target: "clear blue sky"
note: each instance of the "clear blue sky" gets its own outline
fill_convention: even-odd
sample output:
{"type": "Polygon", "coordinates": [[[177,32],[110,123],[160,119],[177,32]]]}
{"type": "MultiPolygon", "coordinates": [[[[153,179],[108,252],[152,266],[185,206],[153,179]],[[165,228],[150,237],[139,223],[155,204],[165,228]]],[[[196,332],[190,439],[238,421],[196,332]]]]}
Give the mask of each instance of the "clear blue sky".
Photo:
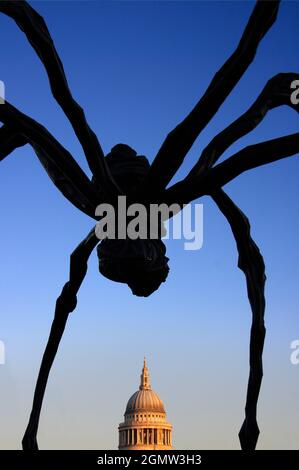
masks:
{"type": "MultiPolygon", "coordinates": [[[[184,251],[182,241],[169,241],[167,247],[171,270],[167,283],[148,299],[134,298],[127,287],[104,279],[98,272],[96,253],[91,257],[88,275],[80,293],[78,307],[71,318],[50,379],[41,421],[39,440],[40,448],[117,448],[117,428],[130,395],[137,389],[143,356],[147,356],[153,387],[163,399],[174,429],[175,448],[239,448],[237,434],[243,419],[248,372],[248,352],[250,313],[243,275],[238,269],[235,245],[226,221],[208,198],[204,200],[204,247],[199,251],[184,251]]],[[[46,20],[62,59],[73,94],[82,106],[106,153],[118,142],[127,143],[152,160],[167,133],[187,114],[207,87],[213,75],[236,46],[253,7],[253,1],[213,2],[168,2],[45,1],[31,3],[46,20]]],[[[29,146],[15,152],[1,163],[0,184],[1,239],[0,338],[6,345],[7,363],[0,367],[0,448],[19,448],[29,413],[36,376],[52,319],[56,297],[67,278],[69,254],[92,226],[92,220],[70,205],[52,184],[29,146]]],[[[259,448],[298,448],[299,367],[290,364],[290,342],[299,338],[298,249],[298,188],[299,160],[296,156],[242,175],[225,188],[251,219],[253,234],[264,255],[267,268],[267,334],[264,358],[264,377],[259,406],[260,439],[259,448]]],[[[68,122],[51,95],[45,71],[23,34],[10,18],[0,15],[1,62],[0,79],[5,82],[7,100],[46,126],[73,154],[82,167],[88,171],[81,149],[68,122]]],[[[260,46],[256,59],[216,116],[197,141],[175,179],[180,179],[188,172],[209,140],[248,108],[270,77],[279,72],[298,72],[299,37],[298,32],[299,2],[283,0],[277,21],[260,46]]],[[[283,108],[271,112],[257,129],[225,153],[224,158],[247,144],[298,131],[298,118],[292,110],[283,108]]]]}

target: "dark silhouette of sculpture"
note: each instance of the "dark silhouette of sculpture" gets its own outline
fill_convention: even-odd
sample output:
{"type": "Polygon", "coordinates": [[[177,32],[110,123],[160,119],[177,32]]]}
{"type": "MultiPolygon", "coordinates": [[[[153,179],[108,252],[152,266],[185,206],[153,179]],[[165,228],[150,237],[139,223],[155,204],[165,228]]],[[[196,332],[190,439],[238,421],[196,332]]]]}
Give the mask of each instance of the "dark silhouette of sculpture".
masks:
{"type": "MultiPolygon", "coordinates": [[[[224,185],[245,171],[299,153],[299,132],[246,147],[220,164],[216,164],[223,152],[241,137],[255,128],[270,109],[283,105],[289,106],[298,112],[299,106],[292,104],[290,85],[299,75],[294,73],[279,74],[270,79],[251,107],[240,117],[215,137],[203,151],[196,165],[184,180],[166,189],[199,134],[213,117],[253,60],[259,43],[276,20],[280,1],[257,1],[237,48],[214,77],[203,96],[190,113],[177,127],[168,134],[152,164],[124,144],[116,145],[106,159],[96,136],[87,123],[82,109],[73,98],[68,86],[63,67],[43,18],[26,1],[0,1],[0,11],[13,18],[24,33],[45,67],[53,94],[69,120],[83,149],[93,177],[91,182],[71,155],[41,124],[24,114],[7,102],[0,105],[0,119],[3,125],[0,129],[0,155],[1,161],[18,147],[30,144],[53,182],[66,198],[84,213],[95,219],[95,208],[102,202],[108,202],[116,207],[118,195],[125,194],[130,202],[137,202],[147,205],[151,203],[184,204],[205,195],[210,195],[226,218],[235,238],[239,255],[239,267],[246,276],[248,295],[252,310],[252,322],[250,344],[250,371],[245,412],[245,419],[239,434],[242,450],[255,450],[259,432],[256,417],[257,402],[262,379],[262,356],[265,333],[264,320],[265,300],[264,296],[265,268],[261,252],[251,237],[249,220],[222,189],[224,185]]],[[[109,278],[121,282],[126,282],[137,295],[149,295],[166,279],[168,268],[163,241],[159,240],[104,240],[98,247],[101,273],[109,278]]],[[[78,291],[86,274],[89,256],[99,243],[93,228],[71,255],[69,279],[56,302],[55,315],[37,381],[29,423],[22,442],[24,449],[38,450],[36,438],[41,407],[48,377],[69,315],[76,307],[78,291]]]]}

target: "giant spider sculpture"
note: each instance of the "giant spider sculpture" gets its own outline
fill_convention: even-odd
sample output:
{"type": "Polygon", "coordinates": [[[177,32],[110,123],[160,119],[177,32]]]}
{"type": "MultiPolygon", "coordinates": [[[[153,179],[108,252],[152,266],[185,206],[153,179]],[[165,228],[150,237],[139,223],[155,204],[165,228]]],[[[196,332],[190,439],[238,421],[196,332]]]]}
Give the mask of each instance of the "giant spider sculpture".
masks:
{"type": "MultiPolygon", "coordinates": [[[[70,202],[87,215],[96,220],[95,209],[102,202],[110,203],[116,208],[119,195],[126,195],[130,202],[137,202],[147,206],[151,203],[177,203],[181,206],[205,195],[210,195],[226,218],[235,238],[239,255],[239,268],[245,273],[249,300],[252,311],[252,322],[250,344],[250,369],[244,422],[239,433],[241,447],[245,450],[255,449],[259,433],[256,417],[258,397],[262,379],[262,356],[265,333],[264,320],[265,300],[264,296],[265,268],[262,256],[250,233],[250,226],[247,218],[221,188],[245,171],[299,153],[299,132],[246,147],[220,164],[216,164],[222,153],[237,140],[255,128],[262,120],[270,109],[283,105],[289,106],[298,112],[299,106],[291,102],[291,83],[299,78],[298,74],[291,73],[279,74],[269,80],[260,94],[248,110],[214,138],[203,151],[196,164],[184,180],[167,188],[199,134],[212,118],[253,60],[259,43],[276,20],[280,1],[257,1],[237,48],[213,78],[205,93],[187,117],[168,134],[152,164],[144,157],[137,156],[134,150],[123,144],[117,144],[105,158],[97,137],[88,125],[82,109],[73,98],[68,86],[63,67],[43,18],[26,1],[0,1],[0,11],[12,18],[24,33],[45,67],[53,95],[69,120],[83,149],[93,177],[89,180],[72,156],[41,124],[24,114],[7,102],[0,105],[0,156],[2,160],[18,147],[30,144],[55,185],[70,202]]],[[[165,247],[161,239],[113,240],[106,239],[99,243],[94,227],[73,252],[70,258],[70,276],[57,300],[54,319],[38,376],[30,419],[22,442],[24,449],[37,450],[37,433],[40,414],[47,381],[69,314],[76,308],[78,291],[87,272],[87,262],[94,248],[98,245],[98,252],[100,272],[110,279],[128,284],[136,295],[149,296],[167,278],[168,268],[165,247]]]]}

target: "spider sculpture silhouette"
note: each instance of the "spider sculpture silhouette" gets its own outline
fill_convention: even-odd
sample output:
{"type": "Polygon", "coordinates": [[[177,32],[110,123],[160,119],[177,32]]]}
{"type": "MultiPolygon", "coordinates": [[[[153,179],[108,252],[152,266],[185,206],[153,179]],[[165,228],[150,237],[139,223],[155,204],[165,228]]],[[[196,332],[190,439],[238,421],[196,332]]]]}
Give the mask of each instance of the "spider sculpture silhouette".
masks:
{"type": "MultiPolygon", "coordinates": [[[[87,123],[82,109],[73,98],[68,86],[63,67],[43,18],[26,1],[0,1],[0,11],[12,18],[24,33],[45,67],[53,95],[68,118],[83,149],[93,177],[91,182],[68,151],[40,124],[6,102],[0,106],[0,155],[2,160],[20,146],[30,144],[53,182],[66,198],[80,210],[96,220],[95,208],[104,201],[116,207],[118,195],[126,195],[130,202],[137,202],[146,206],[151,203],[177,203],[181,206],[204,195],[210,195],[230,224],[239,252],[239,267],[246,276],[248,295],[252,310],[252,323],[250,343],[250,371],[244,421],[239,434],[242,449],[249,450],[255,449],[259,433],[256,417],[257,402],[262,379],[262,356],[265,333],[264,320],[265,300],[264,296],[265,270],[263,259],[257,246],[251,237],[248,219],[223,190],[223,186],[245,171],[299,153],[299,132],[246,147],[220,164],[216,164],[222,153],[237,140],[255,128],[270,109],[283,105],[289,106],[298,112],[299,106],[291,102],[291,82],[299,79],[299,75],[294,73],[280,74],[270,79],[250,108],[240,117],[215,137],[204,150],[195,166],[184,180],[166,189],[199,134],[212,118],[253,60],[259,43],[276,20],[280,1],[257,1],[237,48],[214,77],[203,96],[190,113],[177,127],[168,134],[152,164],[144,157],[137,156],[135,151],[123,144],[116,145],[106,159],[96,136],[87,123]]],[[[127,283],[136,295],[149,296],[166,278],[168,269],[165,246],[161,240],[105,240],[100,243],[93,228],[71,255],[69,279],[56,302],[55,314],[48,342],[42,361],[36,386],[30,419],[22,442],[24,449],[38,449],[36,438],[41,408],[47,381],[69,314],[76,306],[78,292],[87,271],[87,262],[94,248],[99,244],[98,251],[101,273],[114,281],[127,283]]]]}

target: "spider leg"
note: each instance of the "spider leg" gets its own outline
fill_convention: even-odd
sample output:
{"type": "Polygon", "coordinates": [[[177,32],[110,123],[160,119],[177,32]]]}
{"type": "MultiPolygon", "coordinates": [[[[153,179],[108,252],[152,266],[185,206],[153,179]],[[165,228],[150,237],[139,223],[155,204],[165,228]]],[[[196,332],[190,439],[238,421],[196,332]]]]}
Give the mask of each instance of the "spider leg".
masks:
{"type": "Polygon", "coordinates": [[[56,49],[50,33],[44,20],[26,1],[8,0],[0,0],[0,12],[10,16],[24,33],[46,69],[52,93],[54,97],[64,112],[70,122],[83,149],[90,169],[97,182],[103,187],[107,195],[112,197],[116,194],[120,194],[119,189],[114,180],[105,161],[103,152],[97,137],[87,123],[83,109],[79,105],[74,99],[69,88],[62,63],[56,49]]]}
{"type": "Polygon", "coordinates": [[[232,156],[222,163],[211,169],[207,175],[206,180],[204,184],[205,188],[209,191],[216,187],[221,187],[234,179],[242,173],[251,169],[270,163],[277,161],[281,159],[295,155],[299,153],[299,133],[295,133],[293,134],[270,140],[257,144],[246,147],[232,156]]]}
{"type": "Polygon", "coordinates": [[[182,205],[187,204],[191,201],[215,191],[228,183],[244,172],[297,154],[299,151],[299,133],[295,133],[289,135],[248,146],[238,152],[223,162],[210,169],[206,175],[201,176],[179,182],[165,191],[162,201],[168,204],[177,203],[182,205]]]}
{"type": "Polygon", "coordinates": [[[239,255],[238,266],[244,273],[246,277],[248,296],[252,311],[252,321],[250,341],[250,370],[245,411],[245,420],[239,434],[240,443],[243,450],[254,450],[259,436],[259,430],[256,418],[258,398],[263,374],[262,357],[265,334],[264,318],[265,306],[265,301],[264,290],[266,277],[264,261],[259,249],[250,234],[250,224],[247,218],[244,214],[234,203],[223,190],[220,189],[211,194],[218,207],[229,222],[236,242],[239,255]]]}
{"type": "Polygon", "coordinates": [[[242,115],[214,138],[203,151],[200,158],[187,177],[167,190],[167,198],[177,197],[179,201],[182,196],[185,203],[203,195],[216,188],[222,186],[243,172],[256,167],[294,154],[298,152],[298,133],[246,147],[220,164],[213,167],[224,151],[240,138],[255,128],[262,120],[269,110],[279,106],[286,105],[299,112],[299,105],[291,102],[291,83],[299,78],[299,74],[291,73],[280,73],[269,80],[264,89],[250,108],[242,115]]]}
{"type": "Polygon", "coordinates": [[[77,294],[86,274],[88,265],[87,264],[91,253],[99,241],[96,236],[93,228],[88,235],[78,246],[71,255],[70,260],[70,273],[69,280],[64,286],[61,293],[56,302],[55,314],[51,329],[49,339],[43,357],[36,385],[33,402],[33,405],[28,425],[23,438],[22,443],[24,450],[38,450],[36,437],[37,435],[39,420],[43,399],[51,367],[55,358],[65,327],[69,314],[75,309],[77,302],[77,294]]]}
{"type": "Polygon", "coordinates": [[[5,101],[5,103],[0,105],[0,119],[4,124],[0,129],[0,160],[4,158],[12,151],[19,146],[29,143],[33,148],[43,166],[54,183],[66,198],[78,208],[91,217],[95,219],[95,208],[99,202],[99,197],[95,189],[85,174],[69,152],[38,122],[27,116],[5,101]]]}
{"type": "Polygon", "coordinates": [[[151,194],[153,186],[158,194],[164,190],[181,165],[187,153],[190,149],[200,133],[213,117],[227,97],[236,85],[254,58],[259,44],[276,19],[280,1],[266,1],[258,0],[248,22],[237,48],[213,78],[209,86],[203,96],[190,113],[179,125],[168,134],[153,162],[146,179],[142,185],[142,194],[151,194]]]}
{"type": "Polygon", "coordinates": [[[198,161],[188,175],[186,179],[201,175],[214,165],[223,153],[226,150],[236,141],[254,129],[264,118],[269,110],[273,109],[279,106],[286,105],[299,112],[299,105],[293,104],[291,100],[291,83],[299,79],[299,75],[295,73],[280,73],[269,80],[264,88],[254,103],[248,110],[225,129],[213,138],[212,140],[203,151],[198,161]]]}
{"type": "Polygon", "coordinates": [[[17,148],[27,144],[27,140],[13,128],[7,125],[3,125],[0,129],[0,162],[5,158],[17,148]]]}

